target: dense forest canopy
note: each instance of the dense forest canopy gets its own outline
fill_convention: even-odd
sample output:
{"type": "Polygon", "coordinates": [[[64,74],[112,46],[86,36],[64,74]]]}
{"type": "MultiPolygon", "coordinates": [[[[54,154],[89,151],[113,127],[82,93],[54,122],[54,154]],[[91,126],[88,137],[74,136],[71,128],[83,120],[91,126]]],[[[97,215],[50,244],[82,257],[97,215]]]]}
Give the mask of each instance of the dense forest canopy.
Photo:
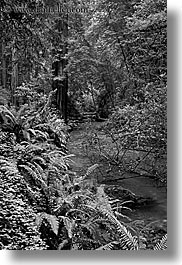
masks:
{"type": "MultiPolygon", "coordinates": [[[[98,159],[112,170],[115,166],[119,172],[152,178],[166,188],[167,176],[166,161],[167,157],[167,5],[166,0],[24,0],[1,0],[0,5],[0,171],[0,249],[50,249],[107,250],[111,249],[126,250],[153,249],[157,250],[166,248],[167,234],[163,233],[161,238],[150,239],[150,230],[143,226],[143,220],[132,222],[122,209],[132,206],[123,200],[119,201],[109,197],[101,184],[89,181],[98,169],[98,159]],[[97,122],[101,122],[100,129],[95,128],[92,122],[87,133],[87,150],[97,153],[96,163],[85,169],[85,174],[79,176],[71,169],[71,151],[67,147],[69,132],[74,129],[75,123],[84,121],[85,114],[97,122]]],[[[128,198],[137,204],[140,198],[132,197],[131,192],[128,198]]]]}

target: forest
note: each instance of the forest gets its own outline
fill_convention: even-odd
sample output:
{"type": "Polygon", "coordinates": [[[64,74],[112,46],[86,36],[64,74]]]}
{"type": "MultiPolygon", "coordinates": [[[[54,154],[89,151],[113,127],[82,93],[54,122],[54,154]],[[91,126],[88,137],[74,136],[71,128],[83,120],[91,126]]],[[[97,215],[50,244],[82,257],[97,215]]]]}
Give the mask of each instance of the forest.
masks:
{"type": "Polygon", "coordinates": [[[0,0],[0,7],[0,222],[0,250],[167,250],[167,1],[162,0],[13,0],[0,0]]]}

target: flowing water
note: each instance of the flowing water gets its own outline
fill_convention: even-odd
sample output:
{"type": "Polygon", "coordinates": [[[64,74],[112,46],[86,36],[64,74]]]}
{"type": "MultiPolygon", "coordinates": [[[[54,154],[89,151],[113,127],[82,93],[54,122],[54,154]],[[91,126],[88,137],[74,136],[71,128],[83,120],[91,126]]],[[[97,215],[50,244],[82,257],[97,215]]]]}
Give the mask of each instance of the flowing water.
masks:
{"type": "MultiPolygon", "coordinates": [[[[162,221],[167,219],[167,196],[166,189],[158,186],[156,182],[152,179],[144,177],[139,177],[133,173],[132,177],[130,173],[128,176],[126,175],[126,179],[122,180],[118,180],[117,179],[115,183],[112,175],[112,185],[116,185],[120,186],[125,189],[127,189],[131,191],[138,196],[146,198],[152,198],[154,202],[150,204],[152,205],[143,206],[136,209],[132,212],[131,216],[134,219],[140,219],[147,220],[152,222],[157,220],[162,221]]],[[[85,128],[73,131],[70,136],[70,140],[68,146],[70,153],[76,156],[72,158],[73,162],[72,169],[79,174],[77,175],[82,175],[86,173],[87,168],[93,164],[83,151],[83,142],[84,138],[85,128]]],[[[116,173],[112,174],[115,175],[116,173]]]]}

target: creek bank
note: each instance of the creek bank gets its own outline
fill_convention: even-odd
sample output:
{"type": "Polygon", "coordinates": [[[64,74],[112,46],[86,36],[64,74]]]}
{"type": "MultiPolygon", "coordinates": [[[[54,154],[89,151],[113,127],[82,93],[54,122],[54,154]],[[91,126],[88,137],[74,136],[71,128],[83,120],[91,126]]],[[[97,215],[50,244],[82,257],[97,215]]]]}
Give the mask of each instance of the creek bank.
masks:
{"type": "MultiPolygon", "coordinates": [[[[108,176],[104,179],[102,175],[98,177],[99,171],[92,175],[96,177],[99,184],[104,184],[106,193],[115,198],[121,200],[127,200],[132,201],[127,205],[132,209],[132,213],[130,215],[133,220],[139,219],[142,220],[146,220],[147,222],[151,222],[160,221],[162,224],[166,222],[167,216],[167,196],[165,188],[160,187],[156,184],[155,180],[149,178],[143,177],[137,177],[137,175],[126,174],[122,180],[117,180],[120,173],[116,171],[114,172],[110,172],[108,176]]],[[[81,126],[71,132],[70,136],[70,140],[68,144],[68,148],[70,153],[75,155],[72,159],[73,161],[72,170],[76,172],[79,175],[84,175],[89,167],[93,165],[93,160],[92,163],[87,155],[84,152],[83,142],[87,140],[83,138],[85,137],[86,124],[82,124],[81,126]]],[[[93,126],[97,127],[101,123],[93,122],[93,126]]],[[[97,160],[94,161],[97,162],[97,160]]]]}

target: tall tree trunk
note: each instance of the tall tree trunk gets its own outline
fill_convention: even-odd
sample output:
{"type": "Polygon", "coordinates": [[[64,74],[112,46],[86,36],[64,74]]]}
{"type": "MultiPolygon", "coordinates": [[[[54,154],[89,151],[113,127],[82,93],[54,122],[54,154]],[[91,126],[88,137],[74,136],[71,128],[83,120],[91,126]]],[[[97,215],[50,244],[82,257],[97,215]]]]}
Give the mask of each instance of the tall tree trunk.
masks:
{"type": "Polygon", "coordinates": [[[68,76],[66,71],[65,70],[66,67],[68,62],[66,57],[68,52],[68,15],[66,15],[66,20],[63,20],[63,39],[64,37],[63,51],[61,61],[62,76],[64,76],[64,79],[60,82],[62,82],[62,109],[63,117],[65,121],[66,124],[67,122],[67,110],[68,98],[67,100],[68,94],[68,76]]]}
{"type": "Polygon", "coordinates": [[[5,43],[6,42],[2,41],[2,85],[4,89],[8,88],[6,86],[6,63],[5,48],[5,43]]]}
{"type": "Polygon", "coordinates": [[[66,72],[65,71],[66,65],[67,67],[67,62],[66,55],[68,51],[67,43],[68,35],[68,18],[67,14],[64,18],[60,18],[57,24],[57,30],[60,32],[61,36],[61,47],[60,51],[56,52],[59,54],[59,59],[54,62],[53,65],[53,74],[54,78],[53,85],[52,84],[53,89],[57,89],[56,98],[56,104],[61,113],[62,116],[66,124],[67,122],[67,106],[68,102],[67,98],[68,88],[68,77],[66,72]]]}
{"type": "Polygon", "coordinates": [[[17,58],[17,54],[15,46],[15,40],[13,41],[12,56],[12,66],[11,81],[11,86],[12,102],[15,106],[16,105],[16,101],[15,92],[16,88],[18,85],[18,69],[17,58]]]}

